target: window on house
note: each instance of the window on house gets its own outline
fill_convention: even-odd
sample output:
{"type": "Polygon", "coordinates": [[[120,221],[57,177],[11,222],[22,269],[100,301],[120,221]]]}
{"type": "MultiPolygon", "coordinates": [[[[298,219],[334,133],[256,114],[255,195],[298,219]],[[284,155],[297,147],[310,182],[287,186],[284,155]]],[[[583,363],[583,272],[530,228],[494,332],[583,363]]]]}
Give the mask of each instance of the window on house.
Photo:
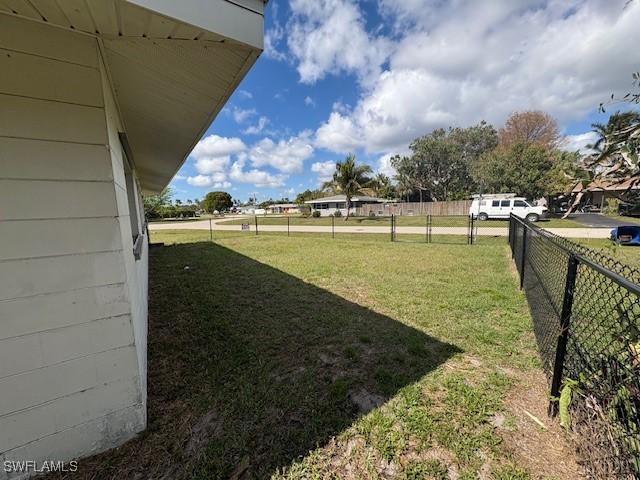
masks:
{"type": "Polygon", "coordinates": [[[133,173],[131,160],[127,152],[128,148],[124,134],[120,134],[120,138],[122,146],[123,166],[124,167],[126,191],[128,203],[133,249],[136,260],[140,258],[143,236],[143,225],[142,220],[143,216],[141,208],[138,201],[138,191],[133,173]]]}

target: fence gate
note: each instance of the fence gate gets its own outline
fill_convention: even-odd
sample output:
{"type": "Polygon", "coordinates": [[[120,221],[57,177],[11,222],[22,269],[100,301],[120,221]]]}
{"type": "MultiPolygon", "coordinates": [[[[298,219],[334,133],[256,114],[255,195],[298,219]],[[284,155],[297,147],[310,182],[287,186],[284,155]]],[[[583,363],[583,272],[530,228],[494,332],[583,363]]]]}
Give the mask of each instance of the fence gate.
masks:
{"type": "Polygon", "coordinates": [[[404,242],[425,243],[470,244],[474,243],[475,234],[474,225],[475,220],[471,216],[465,215],[448,215],[444,216],[436,215],[408,216],[402,216],[392,215],[390,223],[391,227],[391,240],[404,242]]]}

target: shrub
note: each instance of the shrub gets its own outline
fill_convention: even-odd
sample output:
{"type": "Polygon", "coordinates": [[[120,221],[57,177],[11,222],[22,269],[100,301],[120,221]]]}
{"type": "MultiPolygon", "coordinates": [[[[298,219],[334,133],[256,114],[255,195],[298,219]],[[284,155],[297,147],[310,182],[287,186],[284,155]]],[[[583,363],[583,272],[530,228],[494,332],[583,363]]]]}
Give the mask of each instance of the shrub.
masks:
{"type": "Polygon", "coordinates": [[[342,212],[339,210],[335,210],[334,215],[333,213],[334,217],[342,217],[342,212]]]}
{"type": "Polygon", "coordinates": [[[369,211],[369,212],[368,216],[371,217],[375,217],[376,215],[374,211],[369,211]]]}
{"type": "Polygon", "coordinates": [[[321,214],[319,210],[314,210],[312,213],[312,217],[314,218],[318,218],[322,215],[321,214]]]}
{"type": "Polygon", "coordinates": [[[617,215],[619,212],[620,203],[621,203],[619,199],[612,198],[608,199],[607,198],[604,208],[602,209],[602,213],[606,215],[617,215]]]}

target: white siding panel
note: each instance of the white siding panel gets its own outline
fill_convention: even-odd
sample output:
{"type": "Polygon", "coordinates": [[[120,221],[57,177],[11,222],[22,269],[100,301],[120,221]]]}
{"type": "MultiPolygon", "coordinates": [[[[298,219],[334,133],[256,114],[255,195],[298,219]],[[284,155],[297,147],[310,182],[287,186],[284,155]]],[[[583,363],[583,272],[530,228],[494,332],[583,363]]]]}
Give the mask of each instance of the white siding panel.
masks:
{"type": "Polygon", "coordinates": [[[121,242],[118,218],[103,217],[105,218],[71,219],[43,220],[12,222],[0,222],[0,236],[3,247],[0,251],[0,261],[14,259],[96,252],[113,251],[121,249],[121,242]]]}
{"type": "Polygon", "coordinates": [[[4,457],[15,461],[39,459],[71,459],[98,453],[129,440],[138,432],[144,429],[144,408],[140,405],[134,405],[108,414],[75,427],[60,431],[33,442],[4,453],[4,457]]]}
{"type": "Polygon", "coordinates": [[[59,218],[100,217],[113,217],[117,216],[115,196],[115,191],[113,183],[93,182],[32,181],[15,180],[0,180],[0,220],[13,220],[59,218]]]}
{"type": "Polygon", "coordinates": [[[0,397],[0,415],[41,404],[42,403],[93,387],[97,384],[95,357],[78,359],[52,366],[35,370],[29,372],[0,379],[0,390],[4,393],[0,397]]]}
{"type": "Polygon", "coordinates": [[[0,49],[0,69],[3,73],[0,77],[0,93],[26,96],[92,106],[102,106],[102,93],[101,89],[99,71],[95,68],[49,59],[27,54],[0,49]]]}
{"type": "Polygon", "coordinates": [[[0,378],[42,367],[42,356],[40,346],[40,338],[37,334],[24,337],[17,337],[5,340],[0,340],[0,378]]]}
{"type": "Polygon", "coordinates": [[[0,338],[7,338],[81,323],[98,319],[126,314],[130,312],[130,307],[124,284],[89,288],[41,296],[17,299],[6,301],[0,301],[0,338]]]}
{"type": "Polygon", "coordinates": [[[96,386],[131,377],[132,372],[136,372],[137,364],[134,347],[124,347],[90,356],[79,358],[62,363],[42,368],[25,373],[11,376],[0,379],[0,390],[3,394],[0,398],[0,416],[47,402],[52,400],[83,391],[96,386]]]}
{"type": "Polygon", "coordinates": [[[121,283],[125,278],[122,251],[113,252],[22,260],[3,262],[0,271],[0,300],[57,292],[87,287],[121,283]]]}
{"type": "Polygon", "coordinates": [[[69,360],[74,358],[133,344],[133,332],[131,326],[131,318],[126,315],[120,317],[103,319],[88,323],[49,331],[38,334],[42,341],[42,360],[44,365],[49,365],[69,360]]]}
{"type": "Polygon", "coordinates": [[[48,409],[40,408],[35,408],[22,411],[16,414],[0,417],[0,430],[3,434],[0,437],[0,451],[6,451],[20,446],[32,440],[51,434],[55,432],[55,419],[48,409]]]}
{"type": "Polygon", "coordinates": [[[94,38],[41,23],[23,20],[19,18],[6,15],[1,15],[0,20],[0,48],[4,48],[39,55],[44,57],[57,59],[88,66],[97,67],[97,42],[94,38]]]}
{"type": "Polygon", "coordinates": [[[50,179],[69,180],[101,180],[108,181],[112,180],[113,176],[108,149],[103,145],[90,145],[49,141],[41,141],[28,139],[0,138],[0,178],[50,179]]]}
{"type": "Polygon", "coordinates": [[[136,377],[126,379],[95,387],[72,396],[60,398],[38,408],[29,408],[18,413],[0,418],[0,430],[3,434],[0,438],[0,451],[5,451],[24,445],[35,438],[41,438],[85,423],[92,420],[140,403],[138,381],[136,377]]]}
{"type": "Polygon", "coordinates": [[[0,111],[0,136],[96,144],[107,144],[104,113],[103,109],[57,102],[6,95],[0,93],[0,103],[3,107],[0,111]]]}

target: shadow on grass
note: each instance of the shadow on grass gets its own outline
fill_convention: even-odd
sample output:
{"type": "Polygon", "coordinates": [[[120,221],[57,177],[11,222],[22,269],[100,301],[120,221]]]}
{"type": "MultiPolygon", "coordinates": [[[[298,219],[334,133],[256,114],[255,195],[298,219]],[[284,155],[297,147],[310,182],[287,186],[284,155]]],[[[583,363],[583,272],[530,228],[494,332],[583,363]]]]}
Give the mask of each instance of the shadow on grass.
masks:
{"type": "Polygon", "coordinates": [[[152,250],[150,262],[149,376],[148,380],[149,420],[147,433],[120,449],[80,462],[80,474],[86,478],[267,478],[350,426],[355,419],[389,399],[402,387],[414,382],[461,350],[400,323],[271,267],[216,244],[202,242],[163,247],[152,250]]]}

